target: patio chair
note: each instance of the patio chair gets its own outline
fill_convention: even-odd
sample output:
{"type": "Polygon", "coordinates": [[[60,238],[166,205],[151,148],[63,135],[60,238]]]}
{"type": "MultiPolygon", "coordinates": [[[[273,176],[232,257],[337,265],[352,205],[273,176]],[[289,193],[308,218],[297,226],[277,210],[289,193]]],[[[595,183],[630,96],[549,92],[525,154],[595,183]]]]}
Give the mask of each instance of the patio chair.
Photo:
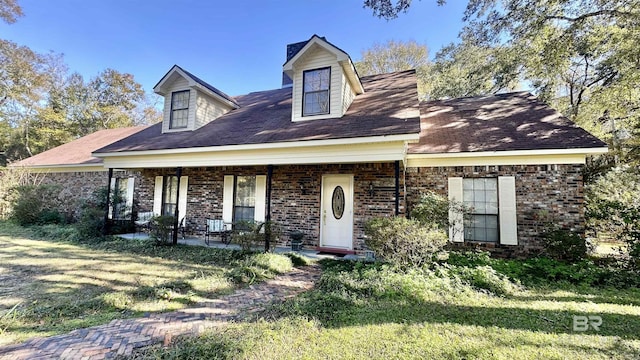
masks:
{"type": "Polygon", "coordinates": [[[147,231],[150,229],[151,221],[152,217],[153,219],[154,213],[152,212],[141,212],[139,213],[138,214],[138,219],[134,221],[135,226],[136,228],[136,232],[141,232],[142,229],[146,229],[147,231]]]}
{"type": "Polygon", "coordinates": [[[221,219],[206,219],[205,242],[208,246],[210,241],[210,236],[220,236],[221,240],[224,244],[229,244],[231,239],[229,225],[231,225],[226,223],[221,219]]]}

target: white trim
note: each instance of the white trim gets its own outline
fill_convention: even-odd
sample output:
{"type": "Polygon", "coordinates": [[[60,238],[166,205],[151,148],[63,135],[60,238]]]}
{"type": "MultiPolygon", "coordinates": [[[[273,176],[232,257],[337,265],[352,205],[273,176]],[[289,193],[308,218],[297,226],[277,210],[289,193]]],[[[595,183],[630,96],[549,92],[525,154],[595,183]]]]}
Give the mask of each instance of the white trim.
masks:
{"type": "Polygon", "coordinates": [[[234,193],[235,179],[234,175],[225,175],[223,185],[223,201],[222,218],[225,223],[232,223],[233,219],[233,210],[234,198],[233,200],[234,193]]]}
{"type": "Polygon", "coordinates": [[[125,217],[131,219],[133,207],[134,193],[135,181],[135,177],[129,177],[127,180],[126,200],[126,210],[125,217]]]}
{"type": "Polygon", "coordinates": [[[498,198],[499,202],[499,220],[500,244],[507,245],[518,245],[517,220],[515,177],[513,176],[498,176],[498,188],[499,194],[498,198]]]}
{"type": "Polygon", "coordinates": [[[391,162],[404,159],[404,142],[399,141],[374,144],[360,144],[297,148],[264,149],[249,151],[242,151],[187,153],[170,154],[150,156],[106,157],[104,161],[106,167],[117,168],[155,168],[180,166],[185,167],[247,166],[264,165],[307,164],[391,162]]]}
{"type": "Polygon", "coordinates": [[[207,94],[212,97],[220,101],[234,109],[239,109],[238,105],[232,102],[218,94],[212,91],[203,85],[198,82],[179,68],[177,65],[174,65],[153,89],[155,93],[162,96],[166,96],[169,92],[164,89],[166,81],[175,73],[177,73],[187,81],[190,88],[196,89],[207,94]]]}
{"type": "MultiPolygon", "coordinates": [[[[453,242],[464,242],[464,215],[461,211],[456,211],[452,208],[449,209],[449,222],[454,226],[450,226],[449,231],[449,240],[453,242]]],[[[448,197],[449,201],[454,201],[458,203],[463,203],[463,177],[448,177],[448,197]]]]}
{"type": "Polygon", "coordinates": [[[112,202],[116,188],[116,179],[117,178],[113,177],[110,180],[109,189],[108,210],[108,219],[113,219],[113,207],[112,202]]]}
{"type": "Polygon", "coordinates": [[[355,94],[363,94],[365,91],[355,69],[355,66],[352,62],[348,54],[331,44],[317,36],[313,36],[296,54],[283,65],[283,72],[289,76],[293,81],[294,75],[294,64],[314,45],[319,46],[336,56],[337,61],[347,75],[354,88],[355,94]]]}
{"type": "Polygon", "coordinates": [[[98,164],[89,166],[85,165],[59,165],[27,165],[15,166],[9,165],[8,168],[23,168],[38,173],[44,173],[51,172],[55,173],[72,172],[106,172],[109,170],[102,165],[103,164],[98,164]]]}
{"type": "Polygon", "coordinates": [[[188,181],[188,176],[181,176],[180,181],[178,205],[178,211],[179,223],[186,216],[187,208],[187,203],[188,181]]]}
{"type": "Polygon", "coordinates": [[[596,148],[583,148],[561,149],[547,149],[525,150],[495,151],[470,152],[446,153],[436,153],[422,154],[408,153],[408,159],[431,158],[451,158],[474,157],[499,156],[512,156],[535,155],[545,155],[568,154],[576,154],[591,155],[607,153],[609,149],[606,147],[600,147],[596,148]]]}
{"type": "Polygon", "coordinates": [[[255,222],[264,222],[266,218],[266,175],[256,175],[255,203],[254,218],[255,222]]]}
{"type": "Polygon", "coordinates": [[[154,193],[153,210],[154,216],[160,216],[162,213],[162,206],[163,184],[163,176],[156,176],[155,178],[154,189],[154,193]]]}
{"type": "Polygon", "coordinates": [[[415,141],[419,140],[419,133],[409,134],[389,135],[351,138],[347,138],[323,140],[305,140],[285,142],[235,145],[216,146],[204,147],[194,147],[170,149],[116,152],[102,153],[93,153],[92,155],[99,158],[128,156],[135,155],[152,155],[171,154],[192,153],[215,152],[231,151],[252,150],[260,150],[301,147],[315,147],[337,145],[344,145],[391,142],[402,141],[415,141]]]}
{"type": "Polygon", "coordinates": [[[407,167],[463,166],[509,165],[535,165],[558,164],[585,164],[587,155],[607,153],[607,148],[591,148],[587,149],[562,149],[540,150],[531,150],[496,152],[461,153],[441,154],[407,154],[407,167]]]}
{"type": "Polygon", "coordinates": [[[320,238],[319,242],[321,247],[345,249],[348,250],[353,250],[354,230],[355,221],[354,216],[354,205],[355,199],[354,178],[354,174],[322,174],[321,193],[321,201],[320,224],[320,233],[319,231],[320,238]],[[325,219],[327,209],[325,207],[325,197],[333,195],[325,193],[325,182],[327,178],[346,180],[349,182],[349,193],[350,201],[345,198],[345,203],[344,216],[349,216],[351,221],[351,229],[349,236],[350,241],[348,247],[343,247],[324,243],[325,219]]]}

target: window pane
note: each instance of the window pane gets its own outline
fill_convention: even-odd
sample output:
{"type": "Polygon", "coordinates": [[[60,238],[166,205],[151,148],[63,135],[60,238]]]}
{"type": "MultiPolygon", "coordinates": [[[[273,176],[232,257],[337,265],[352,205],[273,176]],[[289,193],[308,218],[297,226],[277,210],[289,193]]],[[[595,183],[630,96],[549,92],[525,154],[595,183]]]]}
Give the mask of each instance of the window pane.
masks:
{"type": "Polygon", "coordinates": [[[498,240],[498,230],[496,229],[492,229],[488,228],[486,231],[487,234],[486,241],[491,242],[497,242],[498,240]]]}
{"type": "Polygon", "coordinates": [[[163,208],[163,215],[171,215],[171,216],[175,214],[175,209],[177,202],[177,187],[178,178],[175,176],[167,176],[164,180],[163,208]]]}
{"type": "Polygon", "coordinates": [[[472,190],[473,188],[473,179],[463,179],[463,189],[466,190],[472,190]]]}
{"type": "Polygon", "coordinates": [[[255,206],[255,194],[256,180],[255,176],[238,176],[236,180],[236,189],[235,206],[255,206]]]}
{"type": "Polygon", "coordinates": [[[328,90],[329,86],[330,78],[329,80],[330,72],[330,68],[307,71],[304,74],[304,92],[323,90],[328,90]]]}
{"type": "Polygon", "coordinates": [[[234,212],[234,216],[235,222],[248,221],[252,221],[254,220],[254,216],[255,208],[253,207],[248,207],[236,206],[234,212]]]}
{"type": "Polygon", "coordinates": [[[477,179],[472,179],[474,180],[473,184],[474,188],[474,190],[484,190],[485,186],[485,179],[479,178],[477,179]]]}
{"type": "Polygon", "coordinates": [[[303,97],[303,115],[325,114],[329,112],[329,100],[330,78],[330,68],[322,69],[307,71],[304,72],[303,97]]]}
{"type": "Polygon", "coordinates": [[[304,103],[304,113],[307,114],[329,113],[329,95],[328,91],[319,91],[317,92],[311,92],[305,94],[304,103]]]}

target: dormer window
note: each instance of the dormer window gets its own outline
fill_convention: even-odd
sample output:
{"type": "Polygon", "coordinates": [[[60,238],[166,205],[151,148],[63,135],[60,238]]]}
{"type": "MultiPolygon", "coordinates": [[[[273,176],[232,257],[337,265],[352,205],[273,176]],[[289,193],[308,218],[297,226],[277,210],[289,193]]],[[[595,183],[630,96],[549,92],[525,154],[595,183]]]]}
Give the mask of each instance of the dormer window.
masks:
{"type": "Polygon", "coordinates": [[[177,91],[172,93],[171,102],[171,116],[170,121],[169,128],[172,129],[186,128],[188,123],[189,102],[190,98],[190,90],[185,90],[183,91],[177,91]]]}
{"type": "Polygon", "coordinates": [[[331,70],[330,66],[325,68],[303,71],[303,116],[329,114],[330,110],[330,90],[331,70]]]}

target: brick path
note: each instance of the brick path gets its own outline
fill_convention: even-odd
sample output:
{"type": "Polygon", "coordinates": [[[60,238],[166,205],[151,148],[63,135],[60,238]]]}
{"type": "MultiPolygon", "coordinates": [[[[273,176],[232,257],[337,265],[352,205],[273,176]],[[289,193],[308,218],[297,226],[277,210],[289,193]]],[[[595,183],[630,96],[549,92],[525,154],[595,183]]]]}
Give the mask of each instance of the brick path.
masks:
{"type": "Polygon", "coordinates": [[[33,338],[21,344],[0,347],[0,359],[103,359],[112,358],[118,355],[130,355],[134,349],[160,343],[169,344],[174,337],[184,335],[196,335],[205,329],[218,326],[227,321],[241,320],[246,316],[263,308],[269,303],[291,297],[312,288],[320,275],[320,270],[316,265],[294,270],[270,280],[238,290],[232,294],[200,304],[196,307],[168,313],[155,314],[142,318],[113,320],[109,324],[76,330],[66,334],[43,338],[33,338]]]}

